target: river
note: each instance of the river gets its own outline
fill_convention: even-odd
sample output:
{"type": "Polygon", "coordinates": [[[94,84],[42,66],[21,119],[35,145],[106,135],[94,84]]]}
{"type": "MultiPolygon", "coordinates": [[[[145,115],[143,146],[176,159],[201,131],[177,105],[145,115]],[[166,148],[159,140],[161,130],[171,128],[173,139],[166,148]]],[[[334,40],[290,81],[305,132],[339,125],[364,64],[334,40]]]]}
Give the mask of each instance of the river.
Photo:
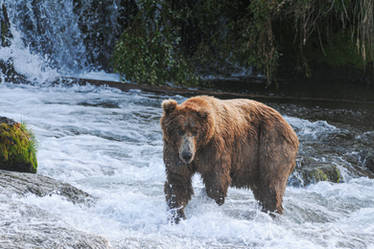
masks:
{"type": "MultiPolygon", "coordinates": [[[[343,183],[320,182],[303,187],[288,185],[284,199],[285,214],[274,220],[261,212],[250,190],[230,188],[224,206],[218,206],[205,195],[202,182],[198,174],[193,178],[194,196],[185,211],[188,218],[179,225],[168,225],[163,188],[165,176],[162,154],[162,136],[159,123],[161,113],[160,102],[169,97],[136,91],[124,92],[106,87],[82,86],[41,86],[0,84],[0,114],[26,123],[34,132],[38,141],[38,173],[72,184],[98,198],[94,206],[75,205],[57,195],[40,198],[32,195],[13,198],[31,205],[37,206],[78,230],[102,236],[110,241],[114,248],[333,248],[374,248],[374,180],[364,177],[354,177],[348,172],[343,175],[343,183]]],[[[301,150],[313,141],[320,141],[322,136],[341,129],[325,121],[312,121],[287,115],[286,118],[296,130],[302,143],[301,150]]],[[[341,153],[337,150],[331,154],[342,159],[341,153]]],[[[329,156],[311,155],[322,160],[329,156]]],[[[184,98],[180,96],[172,96],[181,102],[184,98]]],[[[346,162],[341,159],[342,169],[346,162]]],[[[301,151],[302,158],[306,152],[301,151]]]]}

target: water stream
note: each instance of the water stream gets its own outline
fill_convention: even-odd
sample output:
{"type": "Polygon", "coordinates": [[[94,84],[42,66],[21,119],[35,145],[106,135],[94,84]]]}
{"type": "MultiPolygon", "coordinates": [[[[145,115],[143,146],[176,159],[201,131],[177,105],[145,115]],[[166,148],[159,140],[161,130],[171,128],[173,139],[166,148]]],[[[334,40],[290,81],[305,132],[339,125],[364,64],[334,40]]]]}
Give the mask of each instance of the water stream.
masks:
{"type": "MultiPolygon", "coordinates": [[[[162,140],[159,122],[161,112],[160,103],[166,96],[159,96],[135,91],[126,93],[103,87],[54,87],[1,84],[0,89],[0,114],[24,122],[34,131],[39,142],[39,173],[70,183],[97,197],[98,201],[95,206],[90,207],[75,205],[56,195],[41,198],[31,195],[20,200],[25,203],[34,205],[53,214],[76,229],[90,233],[101,235],[108,239],[115,248],[343,248],[369,248],[374,246],[374,181],[363,177],[346,177],[345,182],[337,184],[326,182],[322,182],[304,187],[288,187],[284,199],[285,214],[275,220],[261,212],[250,190],[230,188],[226,202],[222,207],[218,206],[204,194],[203,185],[199,176],[194,177],[195,196],[186,208],[187,220],[176,226],[168,224],[163,189],[165,177],[162,155],[162,140]]],[[[313,122],[295,117],[287,117],[297,131],[301,141],[307,145],[309,141],[340,129],[324,121],[313,122]]],[[[318,159],[324,155],[313,155],[318,159]]],[[[180,102],[182,97],[174,96],[180,102]]]]}

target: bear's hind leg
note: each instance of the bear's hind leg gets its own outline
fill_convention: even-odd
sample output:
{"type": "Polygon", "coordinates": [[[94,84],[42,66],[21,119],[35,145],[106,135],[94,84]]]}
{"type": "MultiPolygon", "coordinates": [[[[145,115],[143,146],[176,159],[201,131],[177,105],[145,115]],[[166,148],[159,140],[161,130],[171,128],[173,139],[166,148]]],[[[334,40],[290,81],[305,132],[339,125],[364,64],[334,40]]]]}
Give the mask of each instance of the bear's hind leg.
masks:
{"type": "Polygon", "coordinates": [[[275,212],[279,214],[283,214],[283,208],[282,203],[287,181],[287,177],[282,177],[282,179],[278,179],[275,181],[270,181],[263,178],[254,186],[252,188],[255,199],[259,201],[262,207],[262,211],[267,212],[275,212]]]}
{"type": "Polygon", "coordinates": [[[275,187],[271,186],[261,186],[254,189],[253,194],[254,192],[255,199],[259,201],[262,207],[262,211],[265,212],[275,212],[279,214],[283,214],[282,199],[283,194],[278,192],[280,191],[275,187]]]}
{"type": "Polygon", "coordinates": [[[258,170],[255,185],[258,187],[254,190],[255,198],[260,201],[263,207],[263,211],[277,212],[282,215],[283,211],[282,202],[288,178],[294,167],[297,148],[296,148],[276,132],[272,130],[261,129],[259,149],[258,153],[259,157],[258,170]]]}

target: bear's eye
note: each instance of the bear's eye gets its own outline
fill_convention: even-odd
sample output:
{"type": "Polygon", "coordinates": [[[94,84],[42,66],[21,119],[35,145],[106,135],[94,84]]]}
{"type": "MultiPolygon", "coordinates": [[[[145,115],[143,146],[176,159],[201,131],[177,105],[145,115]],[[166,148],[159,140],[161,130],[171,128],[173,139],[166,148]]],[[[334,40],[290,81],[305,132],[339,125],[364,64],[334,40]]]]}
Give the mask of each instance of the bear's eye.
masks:
{"type": "Polygon", "coordinates": [[[178,135],[182,136],[183,135],[186,133],[182,130],[178,130],[178,135]]]}

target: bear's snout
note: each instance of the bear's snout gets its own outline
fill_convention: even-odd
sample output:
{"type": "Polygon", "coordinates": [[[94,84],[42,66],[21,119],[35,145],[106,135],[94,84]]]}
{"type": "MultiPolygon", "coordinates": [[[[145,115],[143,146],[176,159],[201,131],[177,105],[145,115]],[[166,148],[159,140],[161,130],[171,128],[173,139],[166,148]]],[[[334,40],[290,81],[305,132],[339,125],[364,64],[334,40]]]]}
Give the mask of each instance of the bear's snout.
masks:
{"type": "Polygon", "coordinates": [[[179,157],[184,163],[188,164],[192,162],[194,158],[195,152],[195,146],[194,137],[192,136],[188,136],[184,135],[182,139],[182,142],[179,149],[179,157]]]}
{"type": "Polygon", "coordinates": [[[192,157],[192,153],[187,151],[183,151],[185,152],[182,152],[182,157],[185,162],[189,162],[190,161],[192,157]]]}

